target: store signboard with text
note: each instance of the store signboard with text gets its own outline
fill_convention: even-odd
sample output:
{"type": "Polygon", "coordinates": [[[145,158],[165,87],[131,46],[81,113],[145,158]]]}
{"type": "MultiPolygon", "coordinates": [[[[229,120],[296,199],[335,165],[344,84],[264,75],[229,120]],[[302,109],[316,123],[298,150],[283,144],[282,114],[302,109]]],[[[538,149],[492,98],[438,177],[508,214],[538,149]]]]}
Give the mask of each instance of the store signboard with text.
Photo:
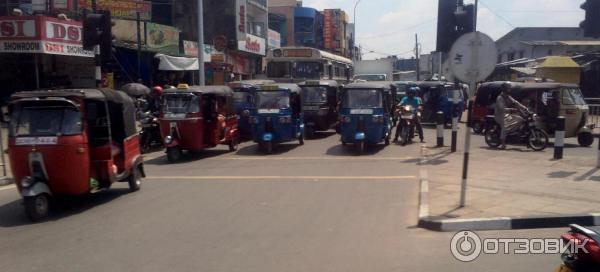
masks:
{"type": "MultiPolygon", "coordinates": [[[[113,18],[136,20],[136,13],[140,11],[140,19],[146,21],[150,21],[152,16],[152,5],[150,1],[128,0],[97,0],[97,10],[103,10],[110,11],[113,18]]],[[[92,0],[78,0],[79,8],[91,10],[92,4],[92,0]]]]}
{"type": "Polygon", "coordinates": [[[81,22],[60,20],[54,18],[39,16],[31,17],[0,17],[0,53],[41,53],[59,55],[89,57],[94,57],[93,51],[84,50],[82,46],[82,26],[81,22]]]}

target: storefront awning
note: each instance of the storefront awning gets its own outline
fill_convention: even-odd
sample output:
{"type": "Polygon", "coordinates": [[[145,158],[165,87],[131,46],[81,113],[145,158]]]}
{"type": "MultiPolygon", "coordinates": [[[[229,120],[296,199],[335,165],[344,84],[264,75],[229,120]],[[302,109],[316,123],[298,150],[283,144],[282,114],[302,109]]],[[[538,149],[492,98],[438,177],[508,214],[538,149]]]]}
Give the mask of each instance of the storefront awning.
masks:
{"type": "Polygon", "coordinates": [[[159,66],[159,70],[166,71],[186,71],[197,70],[199,69],[198,60],[197,58],[177,57],[170,56],[162,54],[158,54],[154,57],[160,60],[159,66]]]}

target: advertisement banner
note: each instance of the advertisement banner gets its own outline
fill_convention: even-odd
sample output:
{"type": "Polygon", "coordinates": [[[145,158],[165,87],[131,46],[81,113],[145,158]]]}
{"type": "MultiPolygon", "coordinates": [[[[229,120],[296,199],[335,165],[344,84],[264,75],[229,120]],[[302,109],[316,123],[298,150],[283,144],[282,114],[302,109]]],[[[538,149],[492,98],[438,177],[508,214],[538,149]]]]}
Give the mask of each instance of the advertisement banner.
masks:
{"type": "Polygon", "coordinates": [[[246,0],[237,0],[235,1],[236,5],[236,26],[237,40],[240,41],[244,41],[246,37],[247,30],[246,29],[246,0]]]}
{"type": "MultiPolygon", "coordinates": [[[[184,48],[184,54],[187,56],[194,57],[198,57],[198,43],[196,42],[184,40],[183,42],[184,48]]],[[[212,46],[210,45],[205,44],[204,47],[204,62],[211,62],[211,57],[214,50],[212,46]]]]}
{"type": "Polygon", "coordinates": [[[268,32],[268,47],[271,48],[280,48],[281,46],[281,34],[278,32],[274,30],[269,29],[268,32]]]}
{"type": "Polygon", "coordinates": [[[250,34],[246,34],[246,38],[244,40],[238,41],[238,50],[246,52],[264,56],[266,55],[266,42],[264,38],[258,37],[250,34]]]}
{"type": "Polygon", "coordinates": [[[323,29],[324,37],[324,47],[327,49],[332,49],[333,47],[333,37],[334,33],[333,26],[333,10],[325,10],[324,13],[324,31],[323,29]]]}
{"type": "MultiPolygon", "coordinates": [[[[150,1],[128,0],[97,0],[97,10],[106,10],[111,12],[111,17],[114,18],[128,19],[135,20],[136,18],[136,12],[140,12],[141,20],[150,21],[151,17],[152,5],[150,1]]],[[[92,0],[78,0],[79,8],[91,10],[92,4],[92,0]]]]}
{"type": "Polygon", "coordinates": [[[87,51],[82,48],[82,26],[81,22],[73,21],[66,21],[48,17],[37,16],[35,17],[6,17],[0,18],[0,52],[11,53],[42,53],[59,55],[89,57],[94,57],[93,51],[87,51]]]}
{"type": "MultiPolygon", "coordinates": [[[[114,24],[112,28],[112,34],[118,42],[119,41],[133,43],[137,43],[137,21],[113,19],[114,24]]],[[[140,33],[142,33],[141,37],[143,42],[145,30],[145,24],[141,22],[140,27],[140,33]]]]}
{"type": "Polygon", "coordinates": [[[179,55],[179,31],[177,28],[169,26],[152,23],[146,23],[146,28],[145,26],[147,40],[146,44],[149,50],[155,52],[174,55],[179,55]]]}

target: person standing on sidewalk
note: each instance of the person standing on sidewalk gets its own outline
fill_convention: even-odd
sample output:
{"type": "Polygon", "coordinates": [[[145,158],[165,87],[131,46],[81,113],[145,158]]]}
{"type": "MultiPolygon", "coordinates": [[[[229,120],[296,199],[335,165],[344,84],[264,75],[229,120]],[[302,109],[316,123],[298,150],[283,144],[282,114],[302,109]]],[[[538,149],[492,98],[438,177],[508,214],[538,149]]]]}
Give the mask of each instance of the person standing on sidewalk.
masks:
{"type": "Polygon", "coordinates": [[[498,97],[496,101],[495,108],[495,120],[500,127],[501,131],[500,138],[501,144],[500,149],[506,149],[506,139],[508,134],[506,124],[506,115],[514,112],[517,110],[513,107],[526,108],[522,105],[511,96],[512,83],[506,82],[501,85],[502,93],[498,97]]]}

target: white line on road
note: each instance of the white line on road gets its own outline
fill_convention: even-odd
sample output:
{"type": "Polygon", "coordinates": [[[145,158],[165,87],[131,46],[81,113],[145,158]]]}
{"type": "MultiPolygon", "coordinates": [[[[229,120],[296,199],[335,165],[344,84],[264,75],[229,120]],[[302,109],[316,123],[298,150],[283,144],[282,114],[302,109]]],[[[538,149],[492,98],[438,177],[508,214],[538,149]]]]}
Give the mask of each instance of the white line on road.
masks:
{"type": "MultiPolygon", "coordinates": [[[[210,158],[210,160],[217,160],[246,161],[244,160],[251,161],[282,160],[286,161],[305,160],[346,161],[400,161],[418,159],[415,157],[328,157],[324,156],[314,157],[315,156],[309,157],[288,157],[268,156],[263,157],[220,157],[210,158]]],[[[156,157],[145,157],[144,160],[153,160],[161,157],[160,155],[156,157]]]]}
{"type": "Polygon", "coordinates": [[[416,176],[152,176],[150,177],[146,177],[146,179],[155,180],[403,180],[416,179],[416,176]]]}
{"type": "Polygon", "coordinates": [[[0,187],[0,191],[15,189],[17,187],[14,185],[10,185],[8,186],[0,187]]]}

